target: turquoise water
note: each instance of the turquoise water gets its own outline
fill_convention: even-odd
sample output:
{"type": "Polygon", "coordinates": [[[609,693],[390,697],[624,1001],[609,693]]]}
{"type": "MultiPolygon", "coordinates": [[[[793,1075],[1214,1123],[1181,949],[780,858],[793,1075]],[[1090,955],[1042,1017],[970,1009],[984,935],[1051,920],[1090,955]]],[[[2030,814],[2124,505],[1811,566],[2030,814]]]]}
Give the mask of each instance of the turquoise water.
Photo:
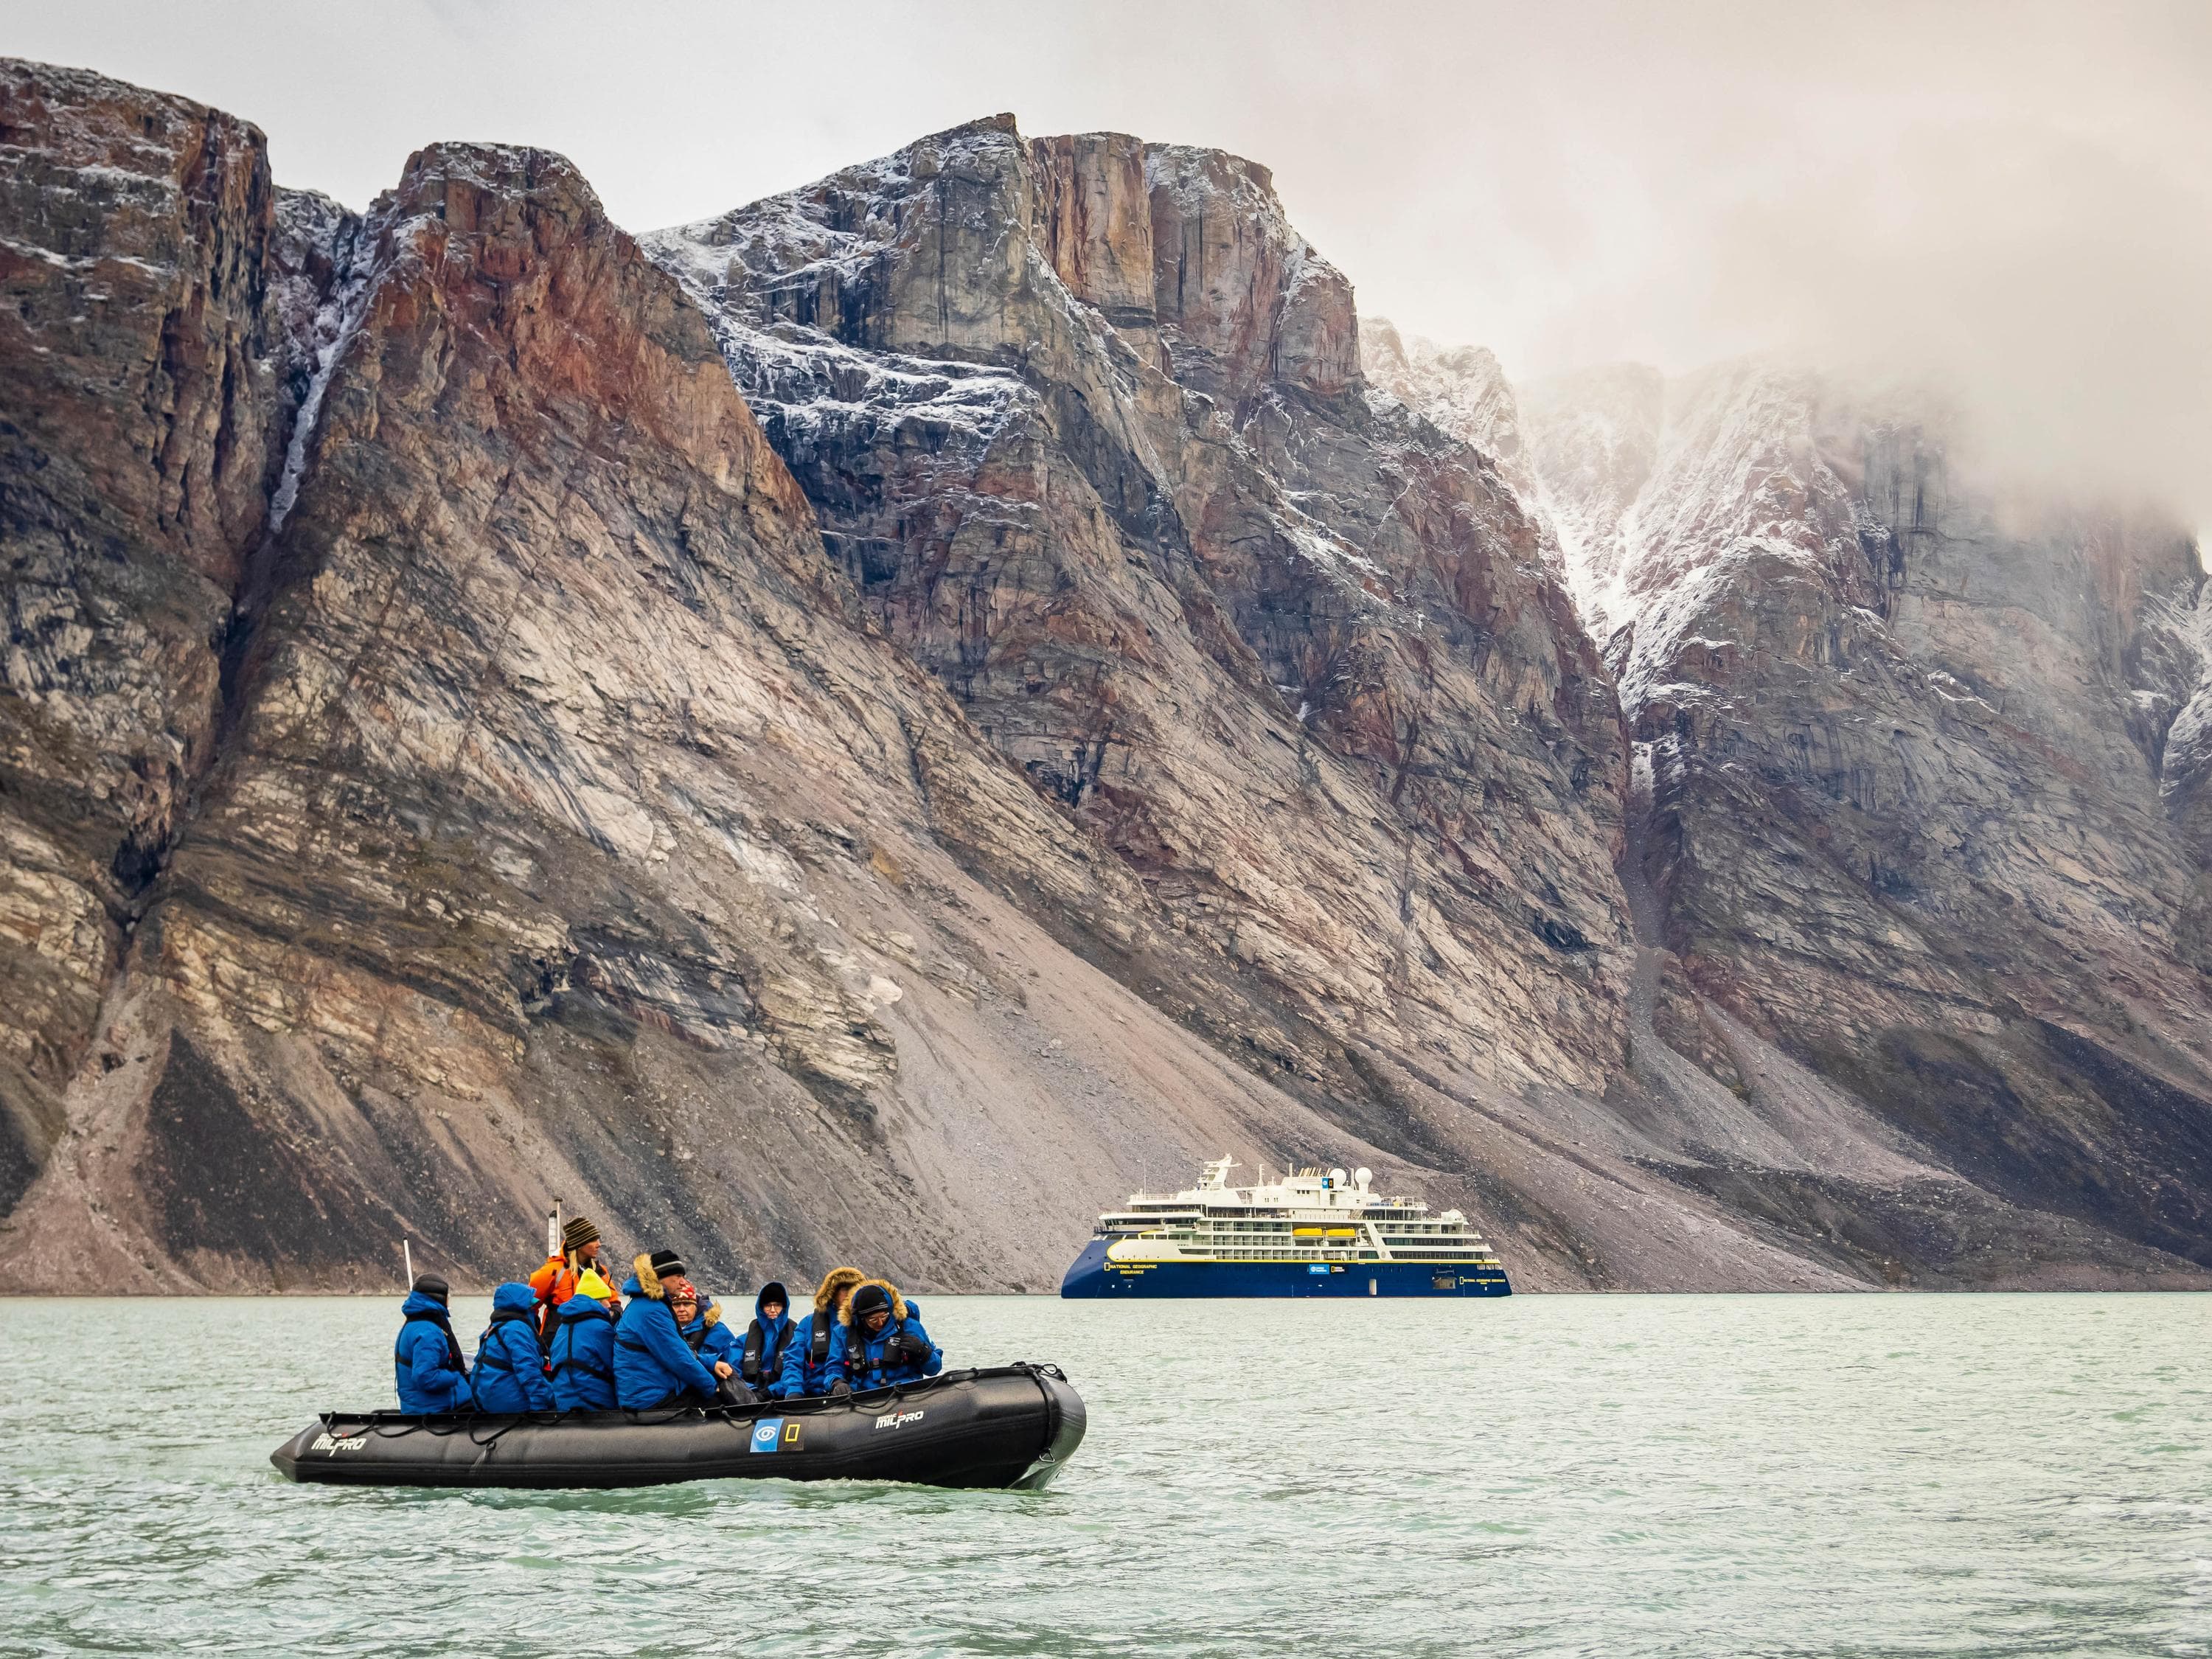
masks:
{"type": "MultiPolygon", "coordinates": [[[[1505,1302],[1120,1304],[927,1297],[928,1323],[957,1363],[1056,1359],[1091,1402],[1091,1437],[1054,1488],[1035,1495],[758,1482],[581,1495],[359,1492],[287,1486],[265,1457],[319,1406],[388,1401],[395,1301],[0,1301],[0,1655],[215,1652],[265,1655],[2152,1655],[2212,1653],[2212,1399],[2204,1380],[2212,1297],[2147,1296],[1516,1297],[1505,1302]]],[[[455,1322],[472,1335],[484,1304],[470,1303],[455,1322]]]]}

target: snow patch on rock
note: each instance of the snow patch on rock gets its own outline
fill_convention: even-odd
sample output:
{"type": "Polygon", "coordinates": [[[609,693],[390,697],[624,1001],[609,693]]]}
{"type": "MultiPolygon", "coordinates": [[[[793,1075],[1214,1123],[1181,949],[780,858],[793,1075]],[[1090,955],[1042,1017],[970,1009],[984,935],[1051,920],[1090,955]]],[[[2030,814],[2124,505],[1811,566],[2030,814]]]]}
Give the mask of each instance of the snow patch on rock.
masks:
{"type": "Polygon", "coordinates": [[[270,286],[273,311],[285,334],[287,368],[295,376],[305,375],[277,483],[271,497],[267,526],[272,536],[281,531],[295,504],[332,372],[364,316],[372,286],[372,263],[361,258],[362,221],[326,196],[307,191],[283,191],[279,195],[274,247],[276,274],[270,286]]]}

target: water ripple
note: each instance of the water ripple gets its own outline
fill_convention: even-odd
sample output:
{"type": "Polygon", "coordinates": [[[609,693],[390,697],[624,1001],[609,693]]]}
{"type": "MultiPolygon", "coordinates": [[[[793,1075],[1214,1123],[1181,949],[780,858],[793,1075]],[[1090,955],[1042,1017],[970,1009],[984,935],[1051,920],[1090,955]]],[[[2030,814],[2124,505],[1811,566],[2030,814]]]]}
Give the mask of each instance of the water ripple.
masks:
{"type": "Polygon", "coordinates": [[[1262,1652],[1595,1656],[2212,1655],[2212,1454],[2202,1367],[2212,1302],[2185,1297],[1522,1297],[1501,1304],[1108,1305],[931,1297],[930,1324],[962,1364],[1041,1353],[1060,1359],[1092,1406],[1091,1438],[1054,1490],[1036,1495],[760,1481],[608,1493],[349,1492],[285,1484],[265,1456],[317,1407],[389,1400],[392,1304],[343,1300],[0,1303],[9,1411],[0,1423],[0,1656],[150,1652],[356,1656],[607,1654],[1242,1656],[1262,1652]]]}

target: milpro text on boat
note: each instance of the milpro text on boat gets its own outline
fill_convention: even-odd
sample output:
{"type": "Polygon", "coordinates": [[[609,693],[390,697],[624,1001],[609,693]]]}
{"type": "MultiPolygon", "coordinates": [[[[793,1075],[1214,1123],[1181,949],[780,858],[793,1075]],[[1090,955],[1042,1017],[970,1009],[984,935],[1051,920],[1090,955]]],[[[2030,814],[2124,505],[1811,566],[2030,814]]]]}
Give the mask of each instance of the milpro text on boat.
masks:
{"type": "Polygon", "coordinates": [[[1417,1199],[1381,1196],[1372,1189],[1370,1170],[1304,1170],[1269,1183],[1230,1186],[1231,1158],[1207,1163],[1198,1187],[1170,1194],[1134,1194],[1123,1210],[1101,1215],[1097,1233],[1066,1273],[1061,1289],[1063,1297],[1231,1297],[1329,1296],[1506,1296],[1511,1288],[1496,1254],[1455,1209],[1434,1216],[1417,1199]]]}
{"type": "Polygon", "coordinates": [[[866,1393],[734,1407],[673,1407],[656,1410],[416,1416],[388,1412],[325,1413],[271,1455],[271,1462],[289,1479],[313,1483],[416,1486],[611,1488],[730,1478],[892,1480],[952,1487],[1041,1488],[1081,1443],[1087,1421],[1084,1402],[1055,1366],[1019,1364],[959,1371],[866,1393]]]}

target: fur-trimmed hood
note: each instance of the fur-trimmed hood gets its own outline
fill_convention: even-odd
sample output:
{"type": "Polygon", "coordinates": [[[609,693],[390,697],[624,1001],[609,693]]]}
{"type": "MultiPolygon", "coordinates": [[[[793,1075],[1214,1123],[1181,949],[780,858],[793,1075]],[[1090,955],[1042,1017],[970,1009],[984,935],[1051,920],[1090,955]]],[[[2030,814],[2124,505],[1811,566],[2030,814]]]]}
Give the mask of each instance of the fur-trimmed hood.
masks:
{"type": "Polygon", "coordinates": [[[832,1268],[823,1278],[814,1297],[814,1311],[817,1316],[827,1316],[841,1297],[866,1280],[866,1275],[859,1269],[848,1266],[832,1268]]]}
{"type": "Polygon", "coordinates": [[[661,1279],[653,1267],[651,1253],[644,1253],[634,1257],[632,1283],[637,1287],[634,1292],[627,1285],[623,1287],[625,1294],[639,1294],[656,1301],[665,1300],[665,1293],[661,1279]]]}
{"type": "MultiPolygon", "coordinates": [[[[872,1286],[882,1289],[890,1298],[893,1323],[903,1322],[908,1316],[908,1305],[896,1286],[885,1279],[870,1279],[855,1283],[852,1288],[855,1295],[861,1289],[872,1286]]],[[[837,1312],[838,1323],[850,1327],[852,1297],[848,1297],[837,1312]]]]}
{"type": "Polygon", "coordinates": [[[710,1303],[704,1310],[702,1316],[702,1324],[709,1329],[720,1322],[722,1317],[722,1311],[719,1304],[710,1303]]]}

